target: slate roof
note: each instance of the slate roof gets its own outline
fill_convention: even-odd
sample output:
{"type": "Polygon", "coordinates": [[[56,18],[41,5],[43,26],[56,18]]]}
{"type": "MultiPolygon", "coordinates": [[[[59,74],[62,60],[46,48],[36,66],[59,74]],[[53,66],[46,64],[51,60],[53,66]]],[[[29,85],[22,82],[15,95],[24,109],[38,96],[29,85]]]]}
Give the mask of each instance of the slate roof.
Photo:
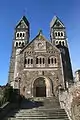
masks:
{"type": "Polygon", "coordinates": [[[61,23],[64,28],[64,25],[60,19],[56,16],[55,15],[50,23],[50,28],[53,27],[57,20],[61,23]]]}
{"type": "Polygon", "coordinates": [[[25,16],[22,16],[22,17],[16,26],[16,29],[20,24],[22,19],[23,20],[25,21],[23,22],[27,23],[25,24],[29,26],[29,22],[25,16]]]}

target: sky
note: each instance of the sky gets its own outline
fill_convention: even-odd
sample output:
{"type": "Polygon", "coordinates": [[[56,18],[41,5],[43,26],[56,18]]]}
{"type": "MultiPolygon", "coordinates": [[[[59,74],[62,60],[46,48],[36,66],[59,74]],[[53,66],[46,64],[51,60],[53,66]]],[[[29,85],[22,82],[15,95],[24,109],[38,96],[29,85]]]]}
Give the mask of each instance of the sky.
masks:
{"type": "Polygon", "coordinates": [[[71,61],[72,65],[73,73],[78,69],[80,69],[80,0],[0,0],[0,85],[3,85],[7,83],[8,79],[8,73],[9,69],[11,52],[12,48],[12,43],[14,35],[14,29],[18,22],[24,14],[26,16],[30,23],[30,40],[34,38],[38,33],[39,30],[42,29],[44,36],[48,39],[49,39],[50,33],[50,23],[55,14],[57,16],[58,16],[62,22],[63,22],[66,27],[66,29],[68,40],[69,49],[70,53],[71,61]]]}

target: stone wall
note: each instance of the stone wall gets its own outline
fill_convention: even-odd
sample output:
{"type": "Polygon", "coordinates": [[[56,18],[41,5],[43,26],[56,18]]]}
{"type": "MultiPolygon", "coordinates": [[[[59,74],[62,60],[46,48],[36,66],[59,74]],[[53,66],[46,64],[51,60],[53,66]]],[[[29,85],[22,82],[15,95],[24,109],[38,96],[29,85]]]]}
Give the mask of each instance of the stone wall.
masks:
{"type": "Polygon", "coordinates": [[[80,113],[80,82],[76,82],[78,83],[75,83],[65,91],[60,91],[59,94],[59,99],[61,107],[62,108],[64,108],[68,115],[71,120],[80,120],[80,115],[79,117],[80,113]]]}

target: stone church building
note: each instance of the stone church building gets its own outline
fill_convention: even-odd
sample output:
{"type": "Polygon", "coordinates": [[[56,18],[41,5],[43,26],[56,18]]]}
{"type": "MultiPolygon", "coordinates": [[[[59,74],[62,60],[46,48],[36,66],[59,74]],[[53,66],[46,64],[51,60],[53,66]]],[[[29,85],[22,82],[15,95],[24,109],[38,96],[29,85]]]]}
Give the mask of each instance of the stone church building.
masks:
{"type": "Polygon", "coordinates": [[[31,39],[30,41],[30,24],[26,17],[24,15],[17,24],[14,31],[14,35],[12,47],[12,51],[10,61],[9,75],[8,82],[14,89],[18,89],[20,90],[20,94],[27,98],[36,97],[45,97],[58,96],[58,93],[59,89],[66,89],[73,81],[73,77],[71,64],[68,46],[68,44],[65,26],[64,25],[58,17],[56,16],[53,18],[50,24],[50,38],[48,41],[46,38],[43,34],[41,30],[39,32],[32,41],[31,39]]]}

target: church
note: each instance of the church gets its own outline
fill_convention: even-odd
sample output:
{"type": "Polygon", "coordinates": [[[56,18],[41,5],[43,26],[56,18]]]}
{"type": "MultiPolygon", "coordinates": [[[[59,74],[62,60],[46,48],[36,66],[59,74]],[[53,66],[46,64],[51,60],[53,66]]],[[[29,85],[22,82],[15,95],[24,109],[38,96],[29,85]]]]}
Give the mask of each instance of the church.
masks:
{"type": "Polygon", "coordinates": [[[41,29],[32,41],[31,39],[30,41],[30,24],[26,17],[24,15],[20,20],[15,27],[14,34],[14,36],[12,46],[12,51],[10,61],[9,73],[8,82],[14,89],[18,89],[19,90],[21,95],[22,95],[26,98],[39,97],[51,97],[55,95],[57,97],[58,97],[59,91],[59,89],[65,90],[70,85],[73,83],[73,75],[72,70],[70,57],[69,52],[66,30],[65,26],[61,20],[56,16],[55,15],[50,24],[50,38],[48,41],[44,35],[43,34],[41,29]]]}

